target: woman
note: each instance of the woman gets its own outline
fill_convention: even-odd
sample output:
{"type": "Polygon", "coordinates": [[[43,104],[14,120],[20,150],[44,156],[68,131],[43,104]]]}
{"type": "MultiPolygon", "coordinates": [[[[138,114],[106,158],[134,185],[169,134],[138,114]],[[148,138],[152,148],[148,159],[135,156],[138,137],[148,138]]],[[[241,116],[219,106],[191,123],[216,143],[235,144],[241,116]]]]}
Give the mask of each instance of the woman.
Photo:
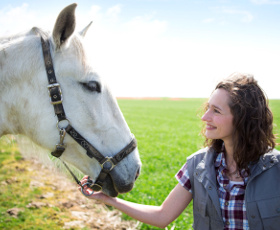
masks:
{"type": "MultiPolygon", "coordinates": [[[[204,230],[209,229],[217,230],[222,229],[280,229],[280,152],[274,149],[275,145],[275,137],[272,132],[273,128],[273,117],[267,103],[265,95],[252,76],[235,73],[218,84],[209,99],[202,120],[206,124],[203,133],[206,139],[206,148],[199,151],[188,157],[186,162],[176,176],[179,182],[170,193],[161,206],[152,206],[133,203],[117,198],[111,198],[99,192],[92,194],[89,198],[96,199],[116,208],[134,218],[142,222],[162,228],[165,227],[178,217],[193,199],[194,229],[204,230]]],[[[88,177],[86,176],[81,180],[82,184],[86,183],[88,177]]],[[[84,192],[92,193],[89,188],[85,188],[84,192]]]]}

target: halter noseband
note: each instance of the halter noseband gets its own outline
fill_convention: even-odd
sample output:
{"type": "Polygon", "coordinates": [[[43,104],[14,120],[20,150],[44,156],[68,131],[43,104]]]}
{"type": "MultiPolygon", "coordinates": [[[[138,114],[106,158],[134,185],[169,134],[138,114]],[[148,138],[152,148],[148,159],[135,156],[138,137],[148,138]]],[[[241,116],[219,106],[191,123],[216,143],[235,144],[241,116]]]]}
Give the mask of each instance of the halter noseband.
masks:
{"type": "MultiPolygon", "coordinates": [[[[69,121],[66,116],[62,103],[63,99],[62,96],[62,92],[59,83],[57,82],[54,70],[50,51],[50,47],[48,39],[41,37],[41,41],[46,71],[49,84],[48,89],[51,103],[54,107],[54,111],[58,119],[57,123],[57,127],[59,131],[60,138],[60,142],[56,146],[55,150],[51,154],[59,159],[65,150],[66,146],[63,141],[66,134],[67,133],[80,145],[86,150],[87,155],[91,158],[95,158],[99,163],[101,167],[101,171],[98,177],[95,182],[90,180],[85,184],[89,187],[94,191],[100,191],[107,176],[119,162],[132,152],[137,146],[136,140],[133,135],[131,142],[123,149],[113,157],[104,156],[93,146],[78,132],[72,127],[69,121]],[[68,123],[66,127],[62,127],[61,122],[63,121],[68,123]]],[[[70,169],[64,161],[62,161],[65,166],[75,180],[82,188],[82,192],[86,195],[83,191],[83,187],[84,187],[70,169]]]]}

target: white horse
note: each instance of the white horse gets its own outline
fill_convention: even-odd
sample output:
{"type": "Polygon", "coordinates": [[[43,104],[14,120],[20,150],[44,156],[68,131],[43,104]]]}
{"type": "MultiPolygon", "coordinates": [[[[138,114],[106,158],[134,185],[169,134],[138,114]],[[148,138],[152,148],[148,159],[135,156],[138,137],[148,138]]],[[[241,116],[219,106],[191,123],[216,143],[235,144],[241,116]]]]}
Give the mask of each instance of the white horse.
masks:
{"type": "MultiPolygon", "coordinates": [[[[83,173],[88,175],[95,181],[101,170],[101,164],[94,158],[90,158],[83,147],[67,134],[63,137],[57,128],[57,118],[54,113],[54,109],[50,101],[47,85],[49,85],[45,67],[40,36],[45,36],[50,45],[50,50],[55,74],[63,95],[63,107],[67,118],[62,120],[62,124],[58,124],[58,129],[62,130],[61,126],[68,122],[92,145],[103,155],[109,157],[113,156],[130,143],[133,136],[119,108],[116,100],[112,95],[106,84],[94,71],[87,59],[82,43],[89,26],[79,33],[74,33],[75,27],[75,12],[76,4],[72,4],[63,9],[58,16],[52,34],[43,31],[35,27],[27,33],[0,38],[0,136],[7,134],[22,134],[28,136],[33,142],[49,150],[53,150],[57,143],[67,146],[65,151],[60,158],[79,169],[83,173]]],[[[131,190],[138,175],[141,164],[137,147],[131,153],[118,163],[106,178],[102,188],[103,192],[111,196],[116,196],[120,193],[124,193],[131,190]]]]}

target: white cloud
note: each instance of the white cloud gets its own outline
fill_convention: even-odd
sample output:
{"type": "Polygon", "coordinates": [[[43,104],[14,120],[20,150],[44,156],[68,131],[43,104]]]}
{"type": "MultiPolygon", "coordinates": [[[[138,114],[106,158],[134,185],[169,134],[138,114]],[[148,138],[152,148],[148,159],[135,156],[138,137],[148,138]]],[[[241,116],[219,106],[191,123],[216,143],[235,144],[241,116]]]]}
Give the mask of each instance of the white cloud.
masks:
{"type": "Polygon", "coordinates": [[[100,14],[101,10],[101,7],[96,5],[92,5],[94,6],[91,6],[89,13],[90,16],[93,17],[98,17],[101,13],[100,14]]]}
{"type": "Polygon", "coordinates": [[[119,4],[117,5],[116,5],[108,9],[106,13],[107,16],[115,18],[120,14],[121,10],[121,5],[119,4]]]}
{"type": "Polygon", "coordinates": [[[140,16],[136,17],[129,21],[124,24],[125,27],[128,32],[132,35],[134,34],[143,38],[147,37],[149,38],[162,34],[167,31],[168,23],[165,21],[163,21],[156,19],[151,15],[146,15],[144,16],[140,16]]]}
{"type": "Polygon", "coordinates": [[[26,29],[26,27],[31,25],[31,23],[34,23],[36,17],[35,16],[36,14],[29,9],[29,5],[25,3],[21,4],[23,5],[14,8],[10,6],[10,5],[0,10],[0,22],[1,26],[0,33],[2,35],[12,33],[19,32],[26,29]]]}
{"type": "Polygon", "coordinates": [[[0,10],[0,22],[1,26],[0,31],[0,36],[10,34],[17,33],[29,30],[35,26],[43,28],[47,30],[51,30],[54,24],[58,13],[54,11],[49,12],[39,11],[32,9],[29,4],[24,3],[16,7],[12,7],[10,4],[0,10]]]}

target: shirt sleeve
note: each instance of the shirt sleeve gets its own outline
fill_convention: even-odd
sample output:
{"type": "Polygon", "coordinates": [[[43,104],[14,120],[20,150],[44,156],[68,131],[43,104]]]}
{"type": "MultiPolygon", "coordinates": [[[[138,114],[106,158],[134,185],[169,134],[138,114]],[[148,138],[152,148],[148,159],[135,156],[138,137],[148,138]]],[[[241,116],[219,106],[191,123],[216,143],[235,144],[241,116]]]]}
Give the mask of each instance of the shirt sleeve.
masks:
{"type": "Polygon", "coordinates": [[[186,162],[183,166],[178,172],[175,176],[175,177],[182,186],[187,190],[192,193],[190,179],[189,180],[189,175],[187,167],[187,163],[186,162]]]}

